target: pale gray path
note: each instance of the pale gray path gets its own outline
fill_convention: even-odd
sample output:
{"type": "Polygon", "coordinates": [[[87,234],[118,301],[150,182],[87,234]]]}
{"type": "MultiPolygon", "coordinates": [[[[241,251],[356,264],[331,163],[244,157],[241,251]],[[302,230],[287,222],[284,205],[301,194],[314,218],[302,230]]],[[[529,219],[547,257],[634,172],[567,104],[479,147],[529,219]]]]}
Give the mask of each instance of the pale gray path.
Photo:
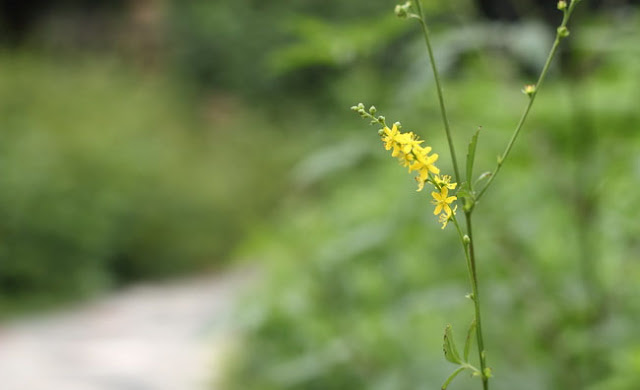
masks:
{"type": "Polygon", "coordinates": [[[0,325],[0,390],[186,390],[215,389],[212,383],[229,349],[231,332],[228,322],[230,312],[240,292],[254,276],[245,270],[220,276],[203,277],[169,284],[139,285],[102,299],[56,313],[0,325]]]}

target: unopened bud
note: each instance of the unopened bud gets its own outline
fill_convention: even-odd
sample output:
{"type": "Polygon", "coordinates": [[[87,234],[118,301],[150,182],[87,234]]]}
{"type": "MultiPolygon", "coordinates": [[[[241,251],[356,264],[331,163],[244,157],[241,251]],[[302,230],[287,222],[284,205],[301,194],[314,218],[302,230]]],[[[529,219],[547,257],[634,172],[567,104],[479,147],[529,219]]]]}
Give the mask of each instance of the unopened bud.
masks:
{"type": "Polygon", "coordinates": [[[470,244],[471,240],[469,236],[465,234],[463,237],[463,241],[465,245],[466,245],[470,244]]]}
{"type": "Polygon", "coordinates": [[[557,29],[558,36],[561,38],[564,38],[568,36],[569,36],[570,32],[569,31],[565,26],[562,26],[557,29]]]}
{"type": "Polygon", "coordinates": [[[409,16],[409,12],[411,7],[411,3],[412,2],[408,1],[401,5],[396,5],[395,9],[394,10],[395,14],[400,18],[406,18],[409,16]]]}
{"type": "Polygon", "coordinates": [[[536,91],[536,85],[534,84],[528,84],[527,86],[526,84],[522,90],[522,92],[529,96],[533,95],[536,91]]]}
{"type": "Polygon", "coordinates": [[[383,116],[379,116],[378,118],[378,122],[385,124],[383,123],[385,123],[385,119],[387,119],[383,116]]]}
{"type": "Polygon", "coordinates": [[[400,122],[395,122],[394,125],[395,126],[399,129],[403,128],[402,127],[402,126],[400,122]]]}
{"type": "Polygon", "coordinates": [[[371,106],[369,109],[369,113],[373,115],[377,112],[377,110],[375,106],[371,106]]]}
{"type": "Polygon", "coordinates": [[[566,1],[562,0],[559,0],[557,4],[557,9],[563,11],[567,8],[567,4],[566,1]]]}
{"type": "Polygon", "coordinates": [[[407,17],[407,13],[405,9],[404,9],[402,5],[396,5],[394,11],[397,17],[398,16],[400,18],[405,18],[407,17]]]}
{"type": "Polygon", "coordinates": [[[384,134],[384,129],[379,129],[378,131],[378,135],[381,136],[385,135],[384,134]]]}

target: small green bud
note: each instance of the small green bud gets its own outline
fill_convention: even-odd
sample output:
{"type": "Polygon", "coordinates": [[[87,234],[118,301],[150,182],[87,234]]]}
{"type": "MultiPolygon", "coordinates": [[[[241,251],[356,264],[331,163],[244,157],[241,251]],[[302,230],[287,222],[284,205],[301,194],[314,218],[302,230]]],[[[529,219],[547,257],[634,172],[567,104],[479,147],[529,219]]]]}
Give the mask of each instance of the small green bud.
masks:
{"type": "Polygon", "coordinates": [[[565,26],[562,26],[557,29],[557,33],[560,38],[564,38],[568,36],[569,36],[570,32],[569,31],[565,26]]]}
{"type": "Polygon", "coordinates": [[[358,107],[356,106],[352,106],[349,108],[353,111],[358,111],[358,107]]]}
{"type": "Polygon", "coordinates": [[[379,122],[384,124],[385,123],[385,119],[387,119],[383,116],[379,116],[378,119],[379,122]]]}
{"type": "Polygon", "coordinates": [[[397,121],[399,122],[395,122],[394,125],[399,129],[403,128],[402,127],[401,122],[397,121]]]}
{"type": "Polygon", "coordinates": [[[379,129],[378,131],[378,135],[381,136],[385,135],[384,134],[384,129],[379,129]]]}
{"type": "Polygon", "coordinates": [[[407,17],[407,13],[405,9],[404,9],[402,5],[396,5],[394,11],[397,17],[401,18],[405,18],[407,17]]]}
{"type": "Polygon", "coordinates": [[[527,84],[529,85],[525,85],[522,90],[523,93],[529,96],[532,96],[536,91],[536,85],[534,84],[527,84]]]}
{"type": "Polygon", "coordinates": [[[557,9],[563,11],[567,8],[567,4],[566,1],[562,0],[559,0],[557,4],[557,9]]]}
{"type": "Polygon", "coordinates": [[[396,5],[394,11],[397,17],[402,18],[407,18],[409,16],[409,12],[411,7],[411,3],[412,2],[408,1],[401,5],[396,5]]]}
{"type": "Polygon", "coordinates": [[[473,293],[469,293],[465,295],[465,298],[472,300],[474,300],[474,296],[473,293]]]}
{"type": "Polygon", "coordinates": [[[375,106],[371,106],[369,109],[369,113],[373,115],[376,115],[374,114],[378,111],[377,110],[375,106]]]}
{"type": "Polygon", "coordinates": [[[465,245],[466,245],[470,244],[471,240],[469,236],[465,234],[463,237],[463,241],[465,245]]]}
{"type": "Polygon", "coordinates": [[[358,103],[357,107],[359,111],[360,110],[364,110],[365,107],[363,103],[358,103]]]}

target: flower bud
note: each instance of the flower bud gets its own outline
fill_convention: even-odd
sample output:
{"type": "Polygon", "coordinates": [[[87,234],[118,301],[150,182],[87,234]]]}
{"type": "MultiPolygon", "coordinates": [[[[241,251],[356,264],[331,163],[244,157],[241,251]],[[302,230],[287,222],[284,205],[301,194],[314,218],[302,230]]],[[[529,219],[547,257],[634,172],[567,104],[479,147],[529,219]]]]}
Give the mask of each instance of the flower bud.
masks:
{"type": "Polygon", "coordinates": [[[565,26],[562,26],[557,29],[558,36],[561,38],[564,38],[568,36],[569,36],[570,32],[569,31],[565,26]]]}
{"type": "Polygon", "coordinates": [[[383,123],[385,123],[385,119],[387,119],[383,116],[379,116],[378,118],[378,122],[383,123]]]}
{"type": "Polygon", "coordinates": [[[371,106],[369,109],[369,113],[372,115],[376,115],[374,114],[378,111],[377,110],[375,106],[371,106]]]}
{"type": "Polygon", "coordinates": [[[567,4],[565,0],[559,0],[557,4],[557,9],[563,11],[567,8],[567,4]]]}
{"type": "Polygon", "coordinates": [[[381,136],[385,135],[384,134],[384,129],[379,129],[378,131],[378,135],[381,136]]]}
{"type": "Polygon", "coordinates": [[[465,245],[466,245],[470,244],[471,240],[469,236],[465,234],[463,237],[463,241],[465,245]]]}
{"type": "Polygon", "coordinates": [[[527,86],[526,84],[522,90],[522,92],[529,96],[532,96],[536,91],[536,85],[534,84],[528,84],[527,86]]]}
{"type": "Polygon", "coordinates": [[[394,10],[395,14],[400,18],[406,18],[409,16],[409,12],[411,7],[411,1],[406,1],[404,4],[400,5],[396,5],[395,9],[394,10]]]}
{"type": "Polygon", "coordinates": [[[397,17],[401,18],[405,18],[407,17],[407,13],[405,8],[401,5],[396,5],[394,11],[397,17]]]}

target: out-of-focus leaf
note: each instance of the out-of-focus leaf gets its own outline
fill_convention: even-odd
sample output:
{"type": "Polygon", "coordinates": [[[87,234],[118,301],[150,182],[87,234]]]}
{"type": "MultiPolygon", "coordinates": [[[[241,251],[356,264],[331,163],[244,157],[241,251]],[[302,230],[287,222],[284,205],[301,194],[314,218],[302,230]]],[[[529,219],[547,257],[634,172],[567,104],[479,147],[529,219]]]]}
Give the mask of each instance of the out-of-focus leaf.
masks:
{"type": "Polygon", "coordinates": [[[318,65],[343,66],[352,62],[359,57],[370,55],[389,43],[408,28],[410,24],[404,23],[391,15],[386,15],[382,17],[354,24],[338,25],[310,17],[300,18],[293,21],[290,27],[294,35],[298,37],[298,41],[289,45],[277,49],[270,53],[268,60],[272,71],[276,75],[286,73],[301,68],[318,65]]]}

